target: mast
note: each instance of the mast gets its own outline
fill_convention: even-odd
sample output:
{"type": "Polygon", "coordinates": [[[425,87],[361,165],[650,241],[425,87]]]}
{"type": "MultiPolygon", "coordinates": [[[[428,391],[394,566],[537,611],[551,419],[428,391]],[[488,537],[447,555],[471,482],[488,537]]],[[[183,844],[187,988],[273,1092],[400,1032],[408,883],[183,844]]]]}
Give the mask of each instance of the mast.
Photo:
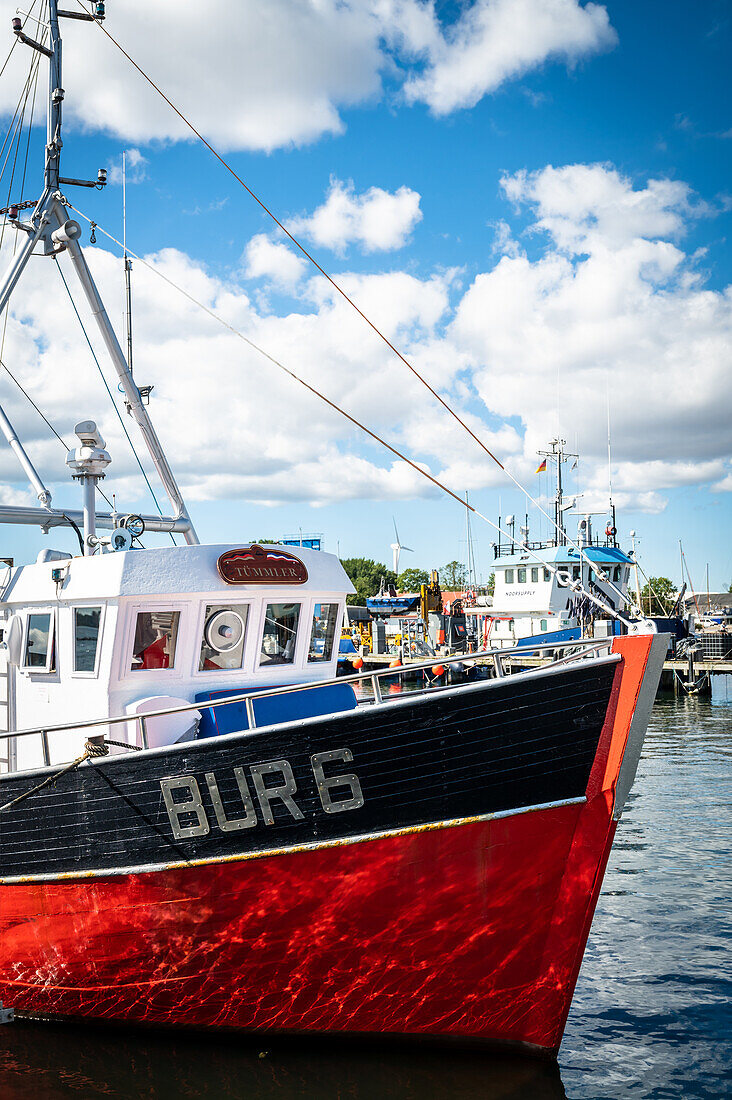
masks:
{"type": "Polygon", "coordinates": [[[466,590],[474,590],[477,586],[477,575],[476,571],[470,518],[469,497],[467,489],[465,494],[466,510],[466,531],[467,553],[467,579],[466,590]]]}
{"type": "Polygon", "coordinates": [[[556,527],[555,531],[556,545],[566,545],[567,540],[564,522],[563,495],[562,467],[569,457],[578,458],[578,454],[565,451],[566,439],[555,438],[550,443],[551,451],[538,450],[538,454],[556,462],[556,485],[554,515],[556,527]]]}
{"type": "Polygon", "coordinates": [[[642,615],[643,612],[640,587],[639,582],[639,574],[635,539],[636,541],[636,534],[635,530],[631,530],[630,535],[632,542],[632,551],[634,563],[635,585],[637,605],[642,615]]]}
{"type": "MultiPolygon", "coordinates": [[[[108,351],[126,399],[126,403],[141,432],[151,458],[176,513],[170,517],[157,517],[151,529],[180,531],[189,544],[198,544],[198,539],[182,495],[132,374],[131,351],[131,293],[129,287],[129,259],[125,248],[128,314],[128,359],[123,353],[78,240],[82,232],[78,223],[68,218],[65,202],[60,188],[64,186],[104,187],[107,180],[106,170],[100,169],[95,181],[65,178],[60,175],[60,159],[63,143],[61,133],[63,92],[62,81],[62,44],[58,18],[65,17],[88,22],[102,21],[105,14],[104,2],[95,3],[95,13],[59,11],[58,0],[49,0],[49,46],[25,35],[20,17],[13,18],[13,30],[20,42],[49,58],[49,97],[47,107],[47,142],[45,150],[44,190],[28,222],[21,221],[22,203],[10,207],[9,223],[28,236],[0,282],[0,312],[4,309],[37,244],[43,243],[43,255],[54,256],[64,250],[68,252],[108,351]]],[[[0,506],[0,522],[36,522],[46,530],[49,525],[49,508],[28,509],[0,506]]],[[[107,527],[111,516],[94,512],[88,495],[84,504],[92,536],[94,524],[107,527]]],[[[24,469],[29,473],[28,463],[23,462],[24,469]]]]}
{"type": "Polygon", "coordinates": [[[125,279],[126,325],[127,361],[130,377],[133,373],[132,332],[132,308],[131,285],[131,275],[132,263],[128,255],[126,245],[126,151],[122,152],[122,187],[123,209],[123,252],[125,279]]]}
{"type": "Polygon", "coordinates": [[[679,539],[679,543],[682,567],[682,584],[684,577],[684,569],[685,569],[698,618],[702,618],[702,615],[694,588],[691,576],[683,550],[681,539],[679,539]]]}
{"type": "Polygon", "coordinates": [[[49,62],[49,102],[47,116],[47,143],[45,153],[45,189],[48,194],[52,194],[60,189],[60,157],[62,145],[61,135],[62,115],[62,105],[64,94],[62,83],[62,45],[58,19],[58,7],[57,0],[49,0],[50,55],[49,62]]]}

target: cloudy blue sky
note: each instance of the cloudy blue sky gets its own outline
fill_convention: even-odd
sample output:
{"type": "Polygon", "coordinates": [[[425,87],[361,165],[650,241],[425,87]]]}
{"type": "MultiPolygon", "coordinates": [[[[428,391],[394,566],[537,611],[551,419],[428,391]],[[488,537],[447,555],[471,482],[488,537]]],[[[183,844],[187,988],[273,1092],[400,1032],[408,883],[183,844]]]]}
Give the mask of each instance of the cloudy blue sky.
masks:
{"type": "MultiPolygon", "coordinates": [[[[622,539],[635,528],[644,569],[679,580],[679,537],[699,587],[708,561],[713,588],[732,581],[732,373],[730,369],[730,155],[732,144],[728,66],[732,7],[729,2],[529,0],[245,0],[182,4],[173,0],[109,0],[106,26],[290,229],[535,496],[552,492],[548,478],[535,475],[537,449],[559,432],[582,457],[569,480],[585,511],[604,512],[608,499],[607,395],[612,423],[612,481],[622,539]]],[[[104,192],[68,189],[69,199],[116,238],[121,235],[120,153],[128,149],[128,240],[133,251],[449,485],[490,516],[525,511],[525,499],[281,233],[94,26],[66,22],[64,175],[91,176],[104,164],[112,180],[104,192]]],[[[465,555],[464,512],[373,444],[138,263],[134,269],[136,377],[155,386],[152,410],[203,540],[231,541],[321,530],[328,549],[389,560],[395,515],[402,540],[414,549],[401,563],[432,567],[465,555]]],[[[95,417],[104,428],[113,457],[106,486],[124,509],[153,510],[51,260],[34,259],[13,303],[2,355],[65,438],[78,418],[95,417]]],[[[77,498],[65,477],[63,449],[5,376],[0,397],[61,505],[77,498]]],[[[117,247],[99,232],[88,257],[121,330],[122,270],[117,247]]],[[[7,127],[31,55],[18,48],[0,82],[0,106],[7,127]]],[[[3,529],[3,552],[22,557],[49,543],[39,532],[3,529]]],[[[1,500],[33,502],[8,455],[0,456],[1,500]]],[[[39,190],[43,131],[33,132],[25,198],[39,190]]],[[[489,573],[494,531],[474,524],[478,568],[489,573]]],[[[547,522],[530,507],[533,536],[547,535],[547,522]]],[[[2,1],[0,27],[8,28],[16,5],[2,1]]]]}

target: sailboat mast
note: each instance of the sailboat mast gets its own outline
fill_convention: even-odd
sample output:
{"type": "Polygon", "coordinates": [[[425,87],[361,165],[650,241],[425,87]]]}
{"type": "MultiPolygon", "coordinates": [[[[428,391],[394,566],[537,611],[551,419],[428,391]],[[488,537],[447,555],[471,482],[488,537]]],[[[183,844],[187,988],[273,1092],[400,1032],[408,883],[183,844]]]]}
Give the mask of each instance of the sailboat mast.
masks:
{"type": "Polygon", "coordinates": [[[466,508],[466,532],[467,554],[467,577],[466,590],[473,590],[477,584],[477,580],[472,540],[472,535],[470,518],[469,497],[467,489],[465,494],[466,508]]]}

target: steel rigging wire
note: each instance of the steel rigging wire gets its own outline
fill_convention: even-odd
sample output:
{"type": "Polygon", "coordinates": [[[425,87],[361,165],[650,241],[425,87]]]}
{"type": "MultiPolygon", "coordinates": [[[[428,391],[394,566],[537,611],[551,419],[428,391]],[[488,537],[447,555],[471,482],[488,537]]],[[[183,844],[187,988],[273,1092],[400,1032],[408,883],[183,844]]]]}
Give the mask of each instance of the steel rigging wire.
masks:
{"type": "MultiPolygon", "coordinates": [[[[386,449],[470,512],[510,540],[511,535],[421,466],[375,432],[242,333],[222,317],[189,293],[127,246],[128,254],[220,324],[255,351],[386,449]]],[[[629,622],[614,608],[583,587],[580,581],[571,581],[563,575],[557,567],[545,561],[527,547],[523,547],[527,556],[561,579],[563,585],[576,592],[580,591],[604,611],[629,626],[629,622]]],[[[90,224],[92,219],[63,197],[62,203],[90,224]]],[[[96,229],[122,249],[122,243],[95,221],[96,229]]]]}
{"type": "MultiPolygon", "coordinates": [[[[622,601],[629,604],[630,600],[612,581],[610,576],[588,557],[582,546],[565,533],[557,521],[528,491],[511,472],[491,451],[450,405],[391,342],[278,218],[245,182],[228,162],[131,56],[98,18],[91,18],[109,40],[191,131],[291,241],[306,258],[362,318],[378,336],[495,463],[566,541],[587,563],[590,569],[619,596],[622,601]]],[[[77,4],[85,13],[89,14],[81,0],[76,0],[77,4]]]]}

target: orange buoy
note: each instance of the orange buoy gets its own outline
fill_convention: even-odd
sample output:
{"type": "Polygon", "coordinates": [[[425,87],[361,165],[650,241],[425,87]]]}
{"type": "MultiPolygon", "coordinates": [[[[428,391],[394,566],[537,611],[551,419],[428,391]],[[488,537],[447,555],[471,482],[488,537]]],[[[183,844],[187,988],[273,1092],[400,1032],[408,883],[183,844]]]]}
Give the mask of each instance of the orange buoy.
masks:
{"type": "Polygon", "coordinates": [[[359,670],[363,667],[364,662],[361,656],[357,656],[351,659],[351,663],[353,668],[359,670]]]}
{"type": "Polygon", "coordinates": [[[437,677],[442,676],[445,672],[445,666],[440,664],[432,666],[431,670],[434,676],[437,677]]]}
{"type": "Polygon", "coordinates": [[[389,667],[392,668],[401,667],[402,663],[400,658],[396,658],[389,663],[389,667]]]}

